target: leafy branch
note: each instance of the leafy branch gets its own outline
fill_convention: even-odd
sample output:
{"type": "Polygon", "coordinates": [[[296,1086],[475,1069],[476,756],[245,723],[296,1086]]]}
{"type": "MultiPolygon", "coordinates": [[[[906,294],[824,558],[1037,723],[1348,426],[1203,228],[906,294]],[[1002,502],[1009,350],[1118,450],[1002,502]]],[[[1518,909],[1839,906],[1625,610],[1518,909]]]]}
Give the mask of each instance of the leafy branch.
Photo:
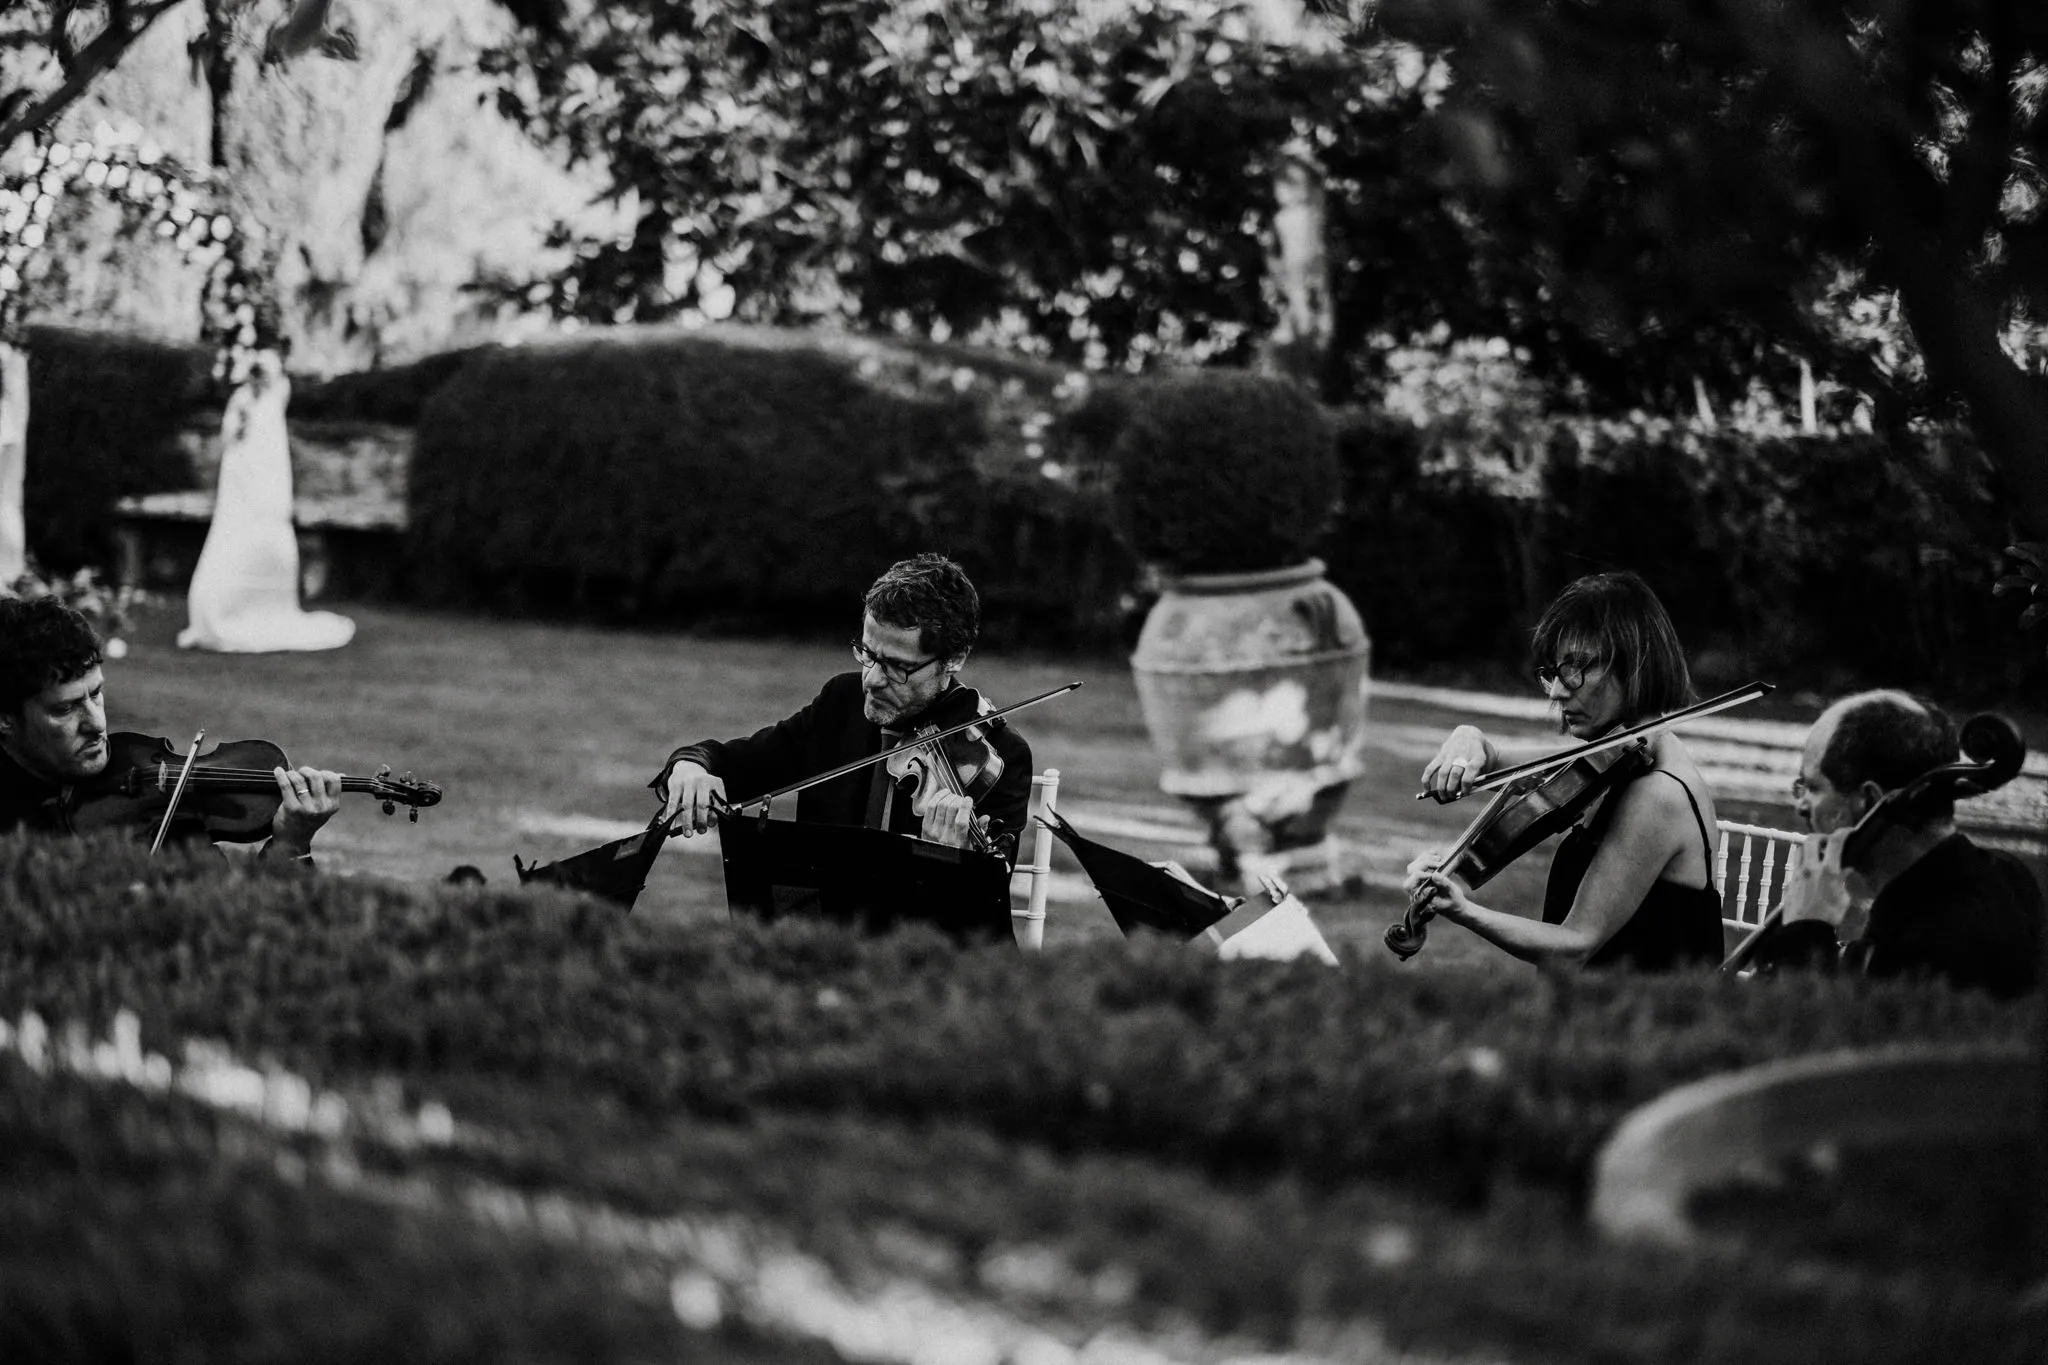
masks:
{"type": "Polygon", "coordinates": [[[2018,624],[2021,629],[2030,629],[2048,622],[2048,542],[2021,542],[2006,548],[2005,553],[2018,561],[2017,571],[1997,579],[1993,591],[1997,595],[2025,594],[2029,601],[2020,615],[2018,624]]]}

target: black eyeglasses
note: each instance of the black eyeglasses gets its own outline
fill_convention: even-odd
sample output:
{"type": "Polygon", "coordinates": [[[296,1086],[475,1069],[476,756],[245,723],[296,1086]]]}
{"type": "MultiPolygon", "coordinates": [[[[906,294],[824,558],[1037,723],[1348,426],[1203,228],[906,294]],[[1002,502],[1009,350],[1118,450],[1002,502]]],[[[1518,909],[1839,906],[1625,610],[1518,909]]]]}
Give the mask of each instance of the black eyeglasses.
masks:
{"type": "Polygon", "coordinates": [[[1588,673],[1600,667],[1605,661],[1584,656],[1571,656],[1552,664],[1538,664],[1532,672],[1540,685],[1547,686],[1553,681],[1557,681],[1568,691],[1574,691],[1582,686],[1588,673]]]}
{"type": "Polygon", "coordinates": [[[941,660],[944,656],[933,656],[920,662],[910,663],[891,659],[876,653],[859,641],[853,641],[851,645],[852,652],[864,671],[871,667],[879,669],[885,678],[896,683],[906,682],[924,669],[941,660]]]}

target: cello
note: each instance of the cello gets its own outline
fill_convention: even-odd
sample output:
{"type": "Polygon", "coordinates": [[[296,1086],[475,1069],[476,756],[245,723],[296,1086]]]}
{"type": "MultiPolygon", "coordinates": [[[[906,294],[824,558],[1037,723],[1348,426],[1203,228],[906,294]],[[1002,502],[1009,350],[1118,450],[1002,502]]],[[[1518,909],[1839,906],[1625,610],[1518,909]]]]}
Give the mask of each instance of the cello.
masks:
{"type": "MultiPolygon", "coordinates": [[[[1929,808],[1941,802],[1982,795],[2003,786],[2020,772],[2027,751],[2024,740],[2010,720],[1986,712],[1972,717],[1959,730],[1962,759],[1937,766],[1881,796],[1844,835],[1841,852],[1844,871],[1863,870],[1872,853],[1890,832],[1924,819],[1929,808]]],[[[1759,947],[1770,931],[1783,922],[1784,904],[1781,899],[1723,961],[1722,974],[1738,975],[1750,970],[1759,947]]]]}

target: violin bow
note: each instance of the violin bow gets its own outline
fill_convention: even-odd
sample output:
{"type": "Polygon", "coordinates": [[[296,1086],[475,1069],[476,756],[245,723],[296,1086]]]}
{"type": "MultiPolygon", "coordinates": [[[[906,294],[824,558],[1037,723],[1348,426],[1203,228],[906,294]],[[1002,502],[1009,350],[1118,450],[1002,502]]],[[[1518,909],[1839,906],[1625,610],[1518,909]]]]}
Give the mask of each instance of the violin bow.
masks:
{"type": "Polygon", "coordinates": [[[203,727],[195,736],[172,790],[166,809],[149,851],[149,856],[154,857],[163,843],[206,732],[203,727]]]}
{"type": "Polygon", "coordinates": [[[753,805],[765,806],[777,799],[886,760],[896,754],[932,743],[969,728],[1010,714],[1079,688],[1083,682],[1074,681],[1029,698],[983,714],[928,735],[923,735],[876,753],[811,776],[768,793],[737,802],[722,802],[715,808],[721,814],[741,811],[753,805]]]}
{"type": "MultiPolygon", "coordinates": [[[[1659,732],[1757,699],[1775,690],[1773,683],[1752,682],[1707,700],[1612,734],[1547,756],[1495,771],[1471,786],[1457,799],[1483,791],[1490,791],[1592,754],[1623,745],[1659,732]]],[[[1429,798],[1430,792],[1418,792],[1415,800],[1429,798]]]]}

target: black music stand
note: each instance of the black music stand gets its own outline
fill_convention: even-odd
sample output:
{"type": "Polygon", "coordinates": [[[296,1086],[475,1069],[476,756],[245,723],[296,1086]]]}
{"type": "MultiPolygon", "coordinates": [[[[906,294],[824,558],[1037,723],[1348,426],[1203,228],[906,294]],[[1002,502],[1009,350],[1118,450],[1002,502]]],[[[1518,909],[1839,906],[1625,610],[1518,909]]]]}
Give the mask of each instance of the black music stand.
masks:
{"type": "Polygon", "coordinates": [[[995,854],[945,846],[904,834],[856,826],[777,820],[758,815],[729,815],[718,825],[729,913],[770,921],[787,916],[821,917],[873,934],[907,923],[930,923],[963,943],[1014,942],[1009,899],[1010,867],[995,854]]]}
{"type": "Polygon", "coordinates": [[[1054,812],[1038,817],[1074,854],[1127,938],[1140,927],[1189,941],[1226,917],[1243,902],[1242,898],[1222,896],[1194,882],[1191,878],[1082,837],[1064,818],[1054,812]]]}
{"type": "Polygon", "coordinates": [[[516,854],[513,860],[521,885],[534,880],[590,892],[630,910],[645,884],[647,874],[667,838],[667,832],[658,815],[646,830],[554,862],[533,866],[523,865],[516,854]]]}

